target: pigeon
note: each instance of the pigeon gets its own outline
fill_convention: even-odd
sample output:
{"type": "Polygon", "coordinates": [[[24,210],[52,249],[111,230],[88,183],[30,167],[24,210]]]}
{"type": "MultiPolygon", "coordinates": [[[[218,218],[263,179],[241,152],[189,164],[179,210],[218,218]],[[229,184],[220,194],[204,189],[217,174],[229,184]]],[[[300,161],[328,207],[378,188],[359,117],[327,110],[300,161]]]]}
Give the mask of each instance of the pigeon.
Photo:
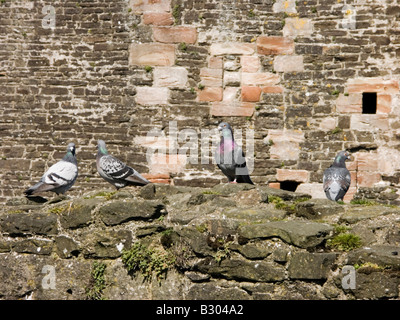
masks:
{"type": "Polygon", "coordinates": [[[343,198],[348,190],[351,183],[351,176],[349,171],[346,167],[345,162],[351,155],[346,151],[342,151],[337,154],[332,165],[324,171],[323,176],[323,188],[327,198],[333,201],[343,201],[343,198]]]}
{"type": "Polygon", "coordinates": [[[143,186],[151,182],[141,176],[138,172],[121,161],[108,153],[105,142],[102,140],[98,140],[98,151],[96,161],[97,169],[101,177],[108,182],[115,186],[117,190],[124,187],[129,185],[138,186],[143,186]]]}
{"type": "Polygon", "coordinates": [[[67,148],[67,152],[65,156],[58,162],[50,167],[43,175],[38,183],[23,192],[28,197],[41,192],[50,191],[54,192],[58,195],[63,194],[71,188],[77,179],[78,173],[77,161],[75,153],[75,143],[69,143],[67,148]]]}
{"type": "Polygon", "coordinates": [[[231,126],[227,122],[222,122],[218,125],[218,129],[221,134],[221,139],[219,144],[215,152],[215,158],[217,165],[226,176],[227,176],[230,183],[245,183],[254,184],[250,178],[247,167],[244,153],[240,147],[235,143],[231,126]]]}

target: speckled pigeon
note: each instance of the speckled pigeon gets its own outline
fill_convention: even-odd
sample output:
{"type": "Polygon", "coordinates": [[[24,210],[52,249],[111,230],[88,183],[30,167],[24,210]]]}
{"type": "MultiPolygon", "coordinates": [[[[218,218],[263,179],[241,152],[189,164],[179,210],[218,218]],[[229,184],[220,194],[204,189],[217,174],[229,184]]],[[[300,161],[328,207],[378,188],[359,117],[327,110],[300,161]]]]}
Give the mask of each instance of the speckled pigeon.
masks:
{"type": "Polygon", "coordinates": [[[117,190],[124,187],[129,185],[138,186],[143,186],[151,182],[141,176],[138,172],[121,161],[108,153],[105,142],[102,140],[98,140],[98,151],[96,161],[98,171],[101,177],[108,182],[115,186],[117,190]]]}
{"type": "Polygon", "coordinates": [[[65,156],[58,162],[50,167],[44,174],[38,183],[26,190],[24,192],[26,196],[31,196],[37,193],[48,191],[54,192],[58,195],[59,193],[63,194],[71,188],[77,179],[78,173],[77,161],[75,153],[75,143],[69,143],[67,148],[67,152],[65,156]]]}
{"type": "Polygon", "coordinates": [[[226,176],[227,176],[230,183],[245,183],[254,184],[250,178],[247,167],[244,153],[240,147],[235,143],[231,126],[227,122],[222,122],[218,125],[218,129],[221,134],[221,139],[219,144],[215,152],[215,158],[217,165],[226,176]]]}
{"type": "Polygon", "coordinates": [[[328,199],[335,201],[342,200],[348,190],[351,183],[351,176],[349,171],[346,167],[345,162],[351,155],[346,151],[342,151],[337,154],[332,165],[324,171],[323,176],[323,188],[328,199]]]}

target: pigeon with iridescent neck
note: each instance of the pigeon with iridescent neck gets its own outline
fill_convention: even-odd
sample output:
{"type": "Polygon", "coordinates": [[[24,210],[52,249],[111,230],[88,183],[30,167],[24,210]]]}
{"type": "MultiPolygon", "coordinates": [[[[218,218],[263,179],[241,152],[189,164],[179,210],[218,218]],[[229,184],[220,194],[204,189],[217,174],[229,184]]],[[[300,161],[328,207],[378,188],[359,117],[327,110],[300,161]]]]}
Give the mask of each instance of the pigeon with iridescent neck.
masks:
{"type": "Polygon", "coordinates": [[[349,171],[346,167],[345,162],[351,155],[346,151],[342,151],[337,154],[332,165],[324,171],[323,176],[323,188],[327,198],[333,201],[343,201],[343,198],[347,192],[351,183],[351,175],[349,171]]]}
{"type": "Polygon", "coordinates": [[[75,153],[75,143],[69,143],[67,148],[67,152],[65,156],[58,162],[50,167],[43,175],[38,183],[28,189],[24,191],[25,195],[29,197],[40,192],[51,191],[57,194],[63,194],[71,188],[77,179],[78,173],[77,161],[75,153]]]}
{"type": "Polygon", "coordinates": [[[98,151],[96,161],[97,169],[101,177],[108,182],[115,186],[117,190],[121,188],[125,187],[129,185],[136,186],[143,186],[151,182],[139,174],[136,170],[128,166],[124,163],[118,159],[108,153],[105,142],[102,140],[98,140],[98,151]]]}
{"type": "Polygon", "coordinates": [[[227,177],[230,183],[245,183],[254,184],[250,178],[248,170],[244,153],[234,140],[232,129],[230,125],[226,122],[222,122],[218,125],[218,129],[221,135],[221,139],[219,144],[215,152],[215,158],[217,165],[221,170],[227,177]]]}

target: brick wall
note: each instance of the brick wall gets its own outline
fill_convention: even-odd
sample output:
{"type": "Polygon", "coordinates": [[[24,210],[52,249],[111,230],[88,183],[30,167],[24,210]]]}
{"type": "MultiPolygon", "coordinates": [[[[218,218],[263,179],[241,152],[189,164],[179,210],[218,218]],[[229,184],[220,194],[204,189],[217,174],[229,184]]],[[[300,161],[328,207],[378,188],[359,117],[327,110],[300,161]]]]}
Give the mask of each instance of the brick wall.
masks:
{"type": "Polygon", "coordinates": [[[299,189],[321,197],[322,172],[332,161],[337,151],[347,148],[354,154],[348,166],[352,173],[353,181],[347,200],[360,188],[387,184],[394,188],[399,185],[400,154],[399,149],[399,61],[400,50],[398,5],[392,0],[371,1],[367,0],[341,1],[248,0],[240,1],[143,0],[117,1],[102,0],[80,1],[4,0],[0,4],[0,201],[16,196],[38,179],[46,169],[63,155],[68,141],[76,142],[80,175],[71,194],[79,194],[89,189],[109,186],[97,175],[95,165],[96,141],[101,138],[105,140],[110,151],[155,181],[185,185],[209,186],[226,180],[212,163],[195,163],[177,151],[187,140],[170,140],[171,121],[176,121],[177,130],[194,129],[200,137],[201,129],[212,129],[223,119],[237,129],[255,131],[253,182],[279,187],[287,180],[299,182],[299,189]],[[375,92],[377,99],[376,114],[363,114],[363,92],[375,92]],[[152,142],[145,138],[151,129],[158,129],[165,136],[152,142]],[[155,148],[160,152],[148,157],[148,149],[155,148]]]}

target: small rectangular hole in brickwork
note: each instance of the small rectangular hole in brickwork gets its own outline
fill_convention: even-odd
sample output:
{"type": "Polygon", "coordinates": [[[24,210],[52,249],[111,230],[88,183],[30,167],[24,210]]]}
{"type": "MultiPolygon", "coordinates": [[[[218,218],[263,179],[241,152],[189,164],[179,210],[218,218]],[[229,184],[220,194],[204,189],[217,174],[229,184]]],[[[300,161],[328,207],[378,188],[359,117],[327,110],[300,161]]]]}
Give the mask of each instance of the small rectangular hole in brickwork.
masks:
{"type": "Polygon", "coordinates": [[[377,93],[375,92],[370,93],[366,92],[364,92],[362,96],[362,113],[365,114],[376,114],[377,108],[377,93]]]}

